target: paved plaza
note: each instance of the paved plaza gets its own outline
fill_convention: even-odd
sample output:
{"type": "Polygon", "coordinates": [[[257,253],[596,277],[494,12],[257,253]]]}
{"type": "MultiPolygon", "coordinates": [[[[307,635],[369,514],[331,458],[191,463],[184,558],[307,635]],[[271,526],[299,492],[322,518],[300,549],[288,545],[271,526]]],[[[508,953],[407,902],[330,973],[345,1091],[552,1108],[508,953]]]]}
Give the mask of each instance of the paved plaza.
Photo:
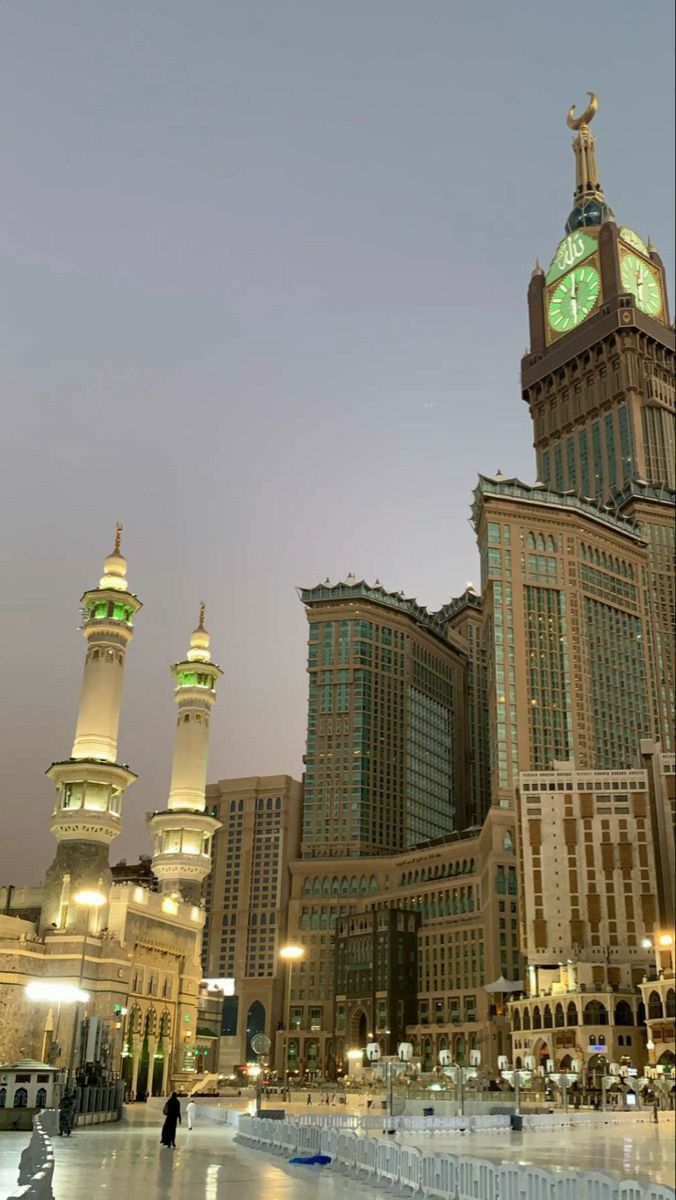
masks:
{"type": "MultiPolygon", "coordinates": [[[[326,1169],[292,1166],[267,1154],[237,1145],[231,1130],[199,1118],[190,1133],[186,1124],[179,1127],[175,1152],[160,1146],[161,1111],[154,1107],[129,1107],[122,1123],[78,1130],[69,1141],[54,1137],[56,1164],[54,1191],[56,1200],[89,1200],[94,1195],[149,1200],[158,1195],[165,1200],[182,1200],[186,1196],[217,1200],[237,1194],[237,1200],[354,1200],[355,1181],[326,1169]]],[[[442,1152],[581,1170],[602,1170],[614,1175],[655,1181],[673,1186],[675,1165],[673,1116],[663,1116],[659,1126],[646,1122],[599,1127],[523,1133],[471,1133],[425,1138],[406,1136],[406,1142],[442,1152]]],[[[13,1191],[20,1153],[27,1140],[27,1134],[0,1135],[0,1198],[13,1191]]],[[[378,1193],[360,1181],[361,1195],[378,1193]]]]}

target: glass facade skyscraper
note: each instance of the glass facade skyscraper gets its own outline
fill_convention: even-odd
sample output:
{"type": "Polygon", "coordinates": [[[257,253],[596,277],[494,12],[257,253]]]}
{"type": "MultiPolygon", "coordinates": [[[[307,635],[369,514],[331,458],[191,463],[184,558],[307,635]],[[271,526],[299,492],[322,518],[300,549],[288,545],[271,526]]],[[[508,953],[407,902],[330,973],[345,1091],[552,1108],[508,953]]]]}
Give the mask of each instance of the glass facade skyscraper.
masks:
{"type": "Polygon", "coordinates": [[[315,858],[339,853],[355,856],[392,852],[451,833],[455,829],[459,799],[464,793],[466,774],[465,710],[467,650],[461,637],[447,631],[444,620],[401,595],[351,579],[335,585],[325,584],[300,592],[309,620],[308,662],[309,688],[302,855],[315,858]]]}

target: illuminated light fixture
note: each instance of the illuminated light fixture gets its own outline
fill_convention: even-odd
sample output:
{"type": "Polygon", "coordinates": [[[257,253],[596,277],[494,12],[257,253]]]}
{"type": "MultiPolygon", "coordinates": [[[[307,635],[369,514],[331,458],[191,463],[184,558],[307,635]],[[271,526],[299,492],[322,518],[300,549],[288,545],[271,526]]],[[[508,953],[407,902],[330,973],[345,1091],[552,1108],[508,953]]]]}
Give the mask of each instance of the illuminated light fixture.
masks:
{"type": "Polygon", "coordinates": [[[261,1073],[262,1068],[257,1064],[247,1064],[247,1073],[253,1078],[257,1078],[261,1073]]]}
{"type": "Polygon", "coordinates": [[[650,939],[646,937],[644,937],[641,942],[642,948],[647,949],[652,948],[652,943],[650,939]]]}
{"type": "Polygon", "coordinates": [[[220,990],[226,996],[235,996],[235,980],[232,978],[208,978],[202,981],[206,986],[208,990],[220,990]]]}
{"type": "Polygon", "coordinates": [[[348,1060],[356,1062],[363,1059],[363,1050],[359,1049],[352,1049],[347,1051],[347,1056],[348,1060]]]}
{"type": "Polygon", "coordinates": [[[281,948],[279,952],[280,957],[286,960],[297,960],[303,957],[305,952],[304,948],[302,946],[290,944],[281,948]]]}
{"type": "Polygon", "coordinates": [[[659,938],[659,945],[667,947],[672,945],[673,939],[671,935],[667,934],[662,934],[659,938]]]}
{"type": "Polygon", "coordinates": [[[92,908],[102,906],[107,902],[107,898],[102,892],[92,889],[84,889],[77,892],[73,897],[74,902],[80,906],[92,908]]]}
{"type": "Polygon", "coordinates": [[[169,897],[165,897],[162,901],[161,907],[163,912],[173,915],[178,914],[178,905],[176,901],[169,897]]]}
{"type": "Polygon", "coordinates": [[[36,1001],[43,1001],[55,1003],[86,1003],[90,998],[90,994],[75,985],[56,981],[37,981],[26,985],[26,993],[29,1000],[36,1001]]]}

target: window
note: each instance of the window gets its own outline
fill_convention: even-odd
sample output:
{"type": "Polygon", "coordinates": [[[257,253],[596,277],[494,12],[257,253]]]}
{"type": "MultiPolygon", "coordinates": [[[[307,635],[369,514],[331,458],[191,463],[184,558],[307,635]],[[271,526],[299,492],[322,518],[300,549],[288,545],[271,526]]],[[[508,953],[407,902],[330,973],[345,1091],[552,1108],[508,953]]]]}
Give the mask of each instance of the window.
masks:
{"type": "Polygon", "coordinates": [[[14,1100],[13,1107],[18,1108],[27,1107],[27,1088],[21,1087],[16,1089],[14,1096],[14,1100]]]}

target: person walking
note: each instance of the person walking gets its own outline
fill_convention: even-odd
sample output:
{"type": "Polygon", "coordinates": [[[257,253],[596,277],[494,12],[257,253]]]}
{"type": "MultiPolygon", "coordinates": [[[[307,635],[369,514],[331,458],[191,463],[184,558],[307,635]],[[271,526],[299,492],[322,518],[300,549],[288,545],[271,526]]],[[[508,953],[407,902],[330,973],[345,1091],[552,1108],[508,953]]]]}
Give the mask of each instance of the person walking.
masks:
{"type": "Polygon", "coordinates": [[[163,1112],[165,1119],[162,1129],[161,1136],[161,1144],[167,1147],[175,1148],[175,1140],[177,1123],[181,1123],[181,1109],[179,1100],[176,1092],[174,1090],[164,1106],[163,1112]]]}
{"type": "Polygon", "coordinates": [[[186,1105],[186,1110],[188,1125],[188,1131],[192,1130],[194,1122],[196,1109],[196,1104],[191,1098],[186,1105]]]}
{"type": "Polygon", "coordinates": [[[310,1106],[311,1102],[311,1093],[308,1092],[307,1096],[307,1100],[306,1102],[307,1106],[310,1106]]]}
{"type": "Polygon", "coordinates": [[[656,1097],[653,1103],[653,1122],[658,1125],[659,1122],[659,1103],[656,1097]]]}
{"type": "Polygon", "coordinates": [[[63,1095],[59,1103],[59,1136],[70,1136],[72,1131],[74,1121],[76,1100],[75,1099],[75,1094],[66,1090],[63,1095]]]}

